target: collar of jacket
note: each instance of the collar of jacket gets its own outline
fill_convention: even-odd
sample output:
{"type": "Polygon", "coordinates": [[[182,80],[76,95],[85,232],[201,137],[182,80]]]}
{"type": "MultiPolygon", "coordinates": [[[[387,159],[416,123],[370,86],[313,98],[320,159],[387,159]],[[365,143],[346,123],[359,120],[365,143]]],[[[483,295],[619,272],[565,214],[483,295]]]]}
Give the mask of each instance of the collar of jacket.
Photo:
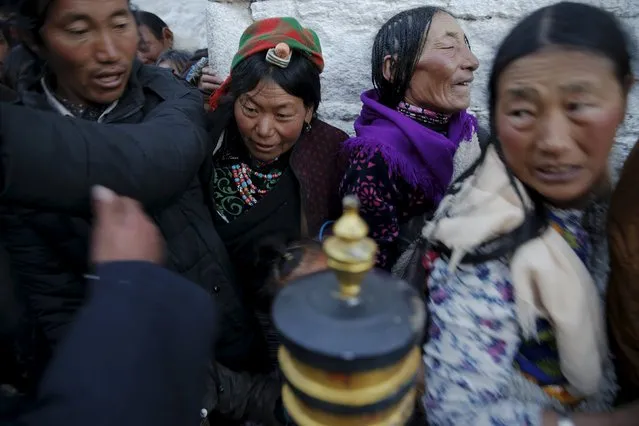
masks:
{"type": "MultiPolygon", "coordinates": [[[[116,122],[142,109],[145,103],[144,84],[141,80],[140,75],[143,68],[143,64],[136,59],[133,65],[127,86],[121,98],[117,100],[117,104],[109,114],[105,118],[104,123],[116,122]]],[[[39,80],[30,85],[28,90],[20,92],[15,103],[36,109],[57,111],[51,104],[39,80]]]]}

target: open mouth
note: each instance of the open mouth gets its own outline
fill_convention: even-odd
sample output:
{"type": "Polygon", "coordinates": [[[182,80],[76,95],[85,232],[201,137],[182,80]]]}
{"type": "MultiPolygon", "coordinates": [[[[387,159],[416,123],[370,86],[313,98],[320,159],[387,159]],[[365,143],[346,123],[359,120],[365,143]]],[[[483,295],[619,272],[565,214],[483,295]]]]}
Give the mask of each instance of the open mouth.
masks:
{"type": "Polygon", "coordinates": [[[563,183],[572,180],[578,176],[582,169],[581,167],[572,165],[563,165],[561,166],[549,166],[539,167],[535,169],[535,173],[540,180],[550,183],[563,183]]]}
{"type": "Polygon", "coordinates": [[[467,80],[456,83],[455,86],[468,87],[470,87],[473,81],[472,78],[471,80],[467,80]]]}
{"type": "Polygon", "coordinates": [[[124,77],[124,73],[122,72],[120,73],[114,73],[98,75],[94,79],[97,85],[104,90],[112,90],[118,88],[122,85],[124,77]]]}
{"type": "Polygon", "coordinates": [[[254,141],[252,141],[253,144],[257,151],[266,152],[272,151],[275,147],[276,149],[276,145],[273,145],[261,144],[254,141]]]}

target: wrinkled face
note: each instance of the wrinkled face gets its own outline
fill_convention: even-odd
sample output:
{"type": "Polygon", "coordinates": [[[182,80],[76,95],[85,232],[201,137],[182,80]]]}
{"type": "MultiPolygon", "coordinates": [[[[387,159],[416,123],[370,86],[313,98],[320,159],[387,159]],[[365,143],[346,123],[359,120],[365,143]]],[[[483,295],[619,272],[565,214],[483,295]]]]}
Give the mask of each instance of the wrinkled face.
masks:
{"type": "Polygon", "coordinates": [[[495,123],[506,161],[516,177],[556,205],[568,205],[579,202],[606,178],[608,157],[618,127],[623,121],[626,104],[627,88],[622,87],[615,75],[613,65],[607,58],[591,53],[556,48],[543,50],[515,61],[504,70],[498,81],[495,123]]]}
{"type": "Polygon", "coordinates": [[[234,114],[239,131],[248,150],[252,157],[261,161],[272,161],[292,148],[301,135],[305,122],[310,123],[313,113],[312,109],[305,107],[302,99],[288,94],[282,87],[270,80],[263,80],[251,91],[239,96],[234,105],[234,114]]]}
{"type": "Polygon", "coordinates": [[[137,28],[127,0],[55,0],[50,7],[46,21],[42,29],[43,46],[40,50],[56,77],[58,94],[75,103],[86,103],[108,104],[120,98],[127,84],[130,75],[138,44],[137,28]]]}
{"type": "Polygon", "coordinates": [[[160,39],[156,38],[152,31],[146,25],[142,25],[139,27],[140,37],[140,42],[138,50],[138,59],[146,64],[155,64],[159,56],[166,50],[170,49],[172,46],[172,41],[164,37],[160,39]]]}
{"type": "Polygon", "coordinates": [[[405,96],[406,101],[412,104],[445,113],[454,113],[468,108],[470,101],[471,84],[473,80],[473,74],[479,65],[478,60],[471,51],[466,41],[464,32],[453,17],[445,13],[440,12],[433,16],[424,49],[415,69],[405,96]]]}

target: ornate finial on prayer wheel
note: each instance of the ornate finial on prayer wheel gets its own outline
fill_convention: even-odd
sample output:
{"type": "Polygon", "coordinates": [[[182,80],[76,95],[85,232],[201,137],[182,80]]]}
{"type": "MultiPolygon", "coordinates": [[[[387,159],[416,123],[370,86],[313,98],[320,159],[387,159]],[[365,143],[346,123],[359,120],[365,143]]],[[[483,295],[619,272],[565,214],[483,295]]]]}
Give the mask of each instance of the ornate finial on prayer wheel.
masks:
{"type": "Polygon", "coordinates": [[[345,299],[356,299],[361,292],[361,283],[365,275],[373,268],[377,249],[375,242],[367,236],[369,228],[359,214],[359,200],[353,196],[347,196],[343,201],[344,212],[342,217],[336,222],[333,228],[333,235],[326,240],[323,247],[328,259],[328,265],[336,275],[340,283],[340,294],[345,299]]]}
{"type": "Polygon", "coordinates": [[[417,292],[406,283],[382,271],[372,270],[377,246],[368,236],[368,227],[358,213],[359,203],[355,197],[347,197],[344,201],[344,214],[333,226],[334,235],[325,242],[324,249],[329,261],[329,270],[300,278],[280,291],[273,306],[273,322],[280,334],[282,345],[279,352],[280,367],[286,379],[282,392],[285,408],[297,426],[401,426],[407,423],[414,409],[416,376],[421,359],[420,345],[424,322],[424,304],[417,292]]]}

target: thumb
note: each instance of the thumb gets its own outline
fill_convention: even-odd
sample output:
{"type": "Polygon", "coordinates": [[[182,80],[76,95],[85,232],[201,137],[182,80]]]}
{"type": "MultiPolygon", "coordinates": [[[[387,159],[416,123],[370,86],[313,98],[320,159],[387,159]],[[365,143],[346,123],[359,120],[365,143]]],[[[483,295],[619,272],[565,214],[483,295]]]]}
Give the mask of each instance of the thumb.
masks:
{"type": "Polygon", "coordinates": [[[103,186],[97,185],[92,188],[93,207],[95,219],[95,223],[102,223],[113,217],[113,211],[115,207],[117,197],[114,192],[103,186]]]}

